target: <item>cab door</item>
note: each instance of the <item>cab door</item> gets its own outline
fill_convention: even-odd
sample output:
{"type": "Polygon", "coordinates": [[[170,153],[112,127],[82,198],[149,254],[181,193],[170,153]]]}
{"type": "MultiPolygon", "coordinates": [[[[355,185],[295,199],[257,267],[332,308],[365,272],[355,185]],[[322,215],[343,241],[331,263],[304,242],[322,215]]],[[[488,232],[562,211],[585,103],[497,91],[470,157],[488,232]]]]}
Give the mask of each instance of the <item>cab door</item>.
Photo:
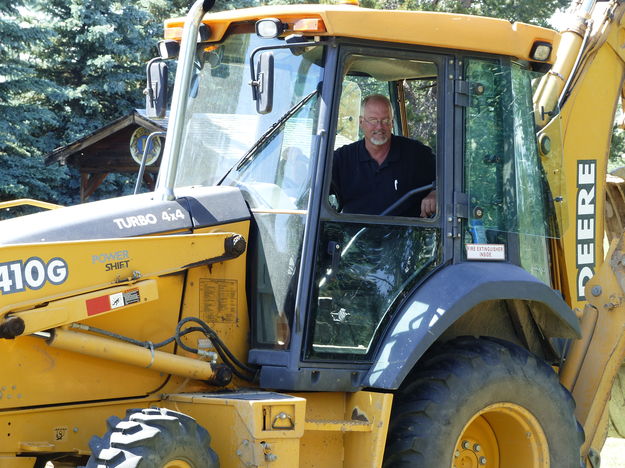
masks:
{"type": "Polygon", "coordinates": [[[304,346],[304,360],[318,362],[327,360],[365,363],[370,360],[376,349],[377,338],[407,295],[435,270],[451,258],[453,247],[444,230],[453,191],[452,181],[453,165],[444,161],[452,161],[452,101],[449,97],[452,86],[443,78],[453,62],[449,57],[397,49],[347,45],[341,48],[336,87],[334,121],[334,143],[328,150],[315,260],[308,317],[308,332],[304,346]],[[437,212],[432,218],[421,218],[416,211],[400,217],[392,213],[364,214],[343,212],[333,197],[332,174],[333,150],[363,138],[359,129],[361,100],[369,94],[381,94],[388,97],[393,107],[393,134],[415,139],[432,148],[436,158],[435,188],[437,199],[437,212]]]}

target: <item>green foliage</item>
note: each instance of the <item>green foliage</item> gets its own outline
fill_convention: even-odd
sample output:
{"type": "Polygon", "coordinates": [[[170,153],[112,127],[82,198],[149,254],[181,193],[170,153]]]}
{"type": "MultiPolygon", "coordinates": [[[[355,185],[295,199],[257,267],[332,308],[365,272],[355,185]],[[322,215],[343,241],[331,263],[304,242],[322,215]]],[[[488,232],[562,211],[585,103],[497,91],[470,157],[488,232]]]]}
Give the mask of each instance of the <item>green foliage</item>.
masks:
{"type": "Polygon", "coordinates": [[[154,20],[149,13],[131,5],[103,0],[46,0],[38,3],[38,11],[49,19],[50,40],[33,51],[41,59],[37,66],[38,73],[62,86],[62,100],[55,96],[44,96],[43,104],[62,118],[61,124],[55,132],[60,143],[65,144],[82,136],[125,114],[142,103],[142,89],[144,85],[144,64],[154,52],[154,37],[157,33],[154,20]]]}
{"type": "Polygon", "coordinates": [[[618,122],[622,122],[624,118],[621,104],[619,102],[615,122],[613,129],[608,166],[608,171],[612,171],[617,168],[625,166],[625,131],[617,125],[618,122]]]}
{"type": "Polygon", "coordinates": [[[361,5],[371,8],[415,10],[449,12],[486,16],[500,18],[512,21],[517,21],[544,26],[548,26],[548,21],[555,11],[570,5],[570,0],[362,0],[361,5]]]}
{"type": "MultiPolygon", "coordinates": [[[[182,0],[143,0],[136,2],[93,0],[25,0],[0,5],[0,32],[4,38],[0,45],[0,53],[5,60],[0,61],[0,149],[0,200],[28,197],[65,204],[78,202],[78,177],[63,167],[44,167],[42,156],[55,148],[67,144],[144,105],[145,64],[155,53],[155,43],[163,36],[163,22],[165,18],[185,13],[190,3],[182,0]]],[[[93,198],[101,198],[128,193],[131,183],[127,176],[110,175],[93,198]]]]}
{"type": "Polygon", "coordinates": [[[617,168],[625,166],[625,131],[615,125],[613,129],[610,151],[608,166],[608,170],[611,171],[617,168]]]}
{"type": "Polygon", "coordinates": [[[0,152],[0,200],[29,197],[38,197],[52,201],[58,201],[58,196],[53,188],[58,186],[64,175],[64,169],[47,172],[43,164],[41,153],[53,148],[56,142],[50,139],[46,129],[59,125],[59,120],[52,110],[40,105],[38,101],[39,96],[46,94],[60,98],[57,85],[36,73],[36,63],[30,51],[33,46],[45,43],[48,38],[46,31],[38,25],[29,23],[24,19],[18,7],[22,6],[22,2],[1,3],[0,6],[0,54],[4,58],[0,62],[0,152]]]}
{"type": "MultiPolygon", "coordinates": [[[[3,39],[0,43],[0,131],[0,201],[22,197],[31,197],[64,204],[78,202],[78,178],[65,167],[44,167],[42,156],[57,147],[70,143],[138,107],[143,107],[143,94],[145,62],[155,54],[155,44],[162,36],[163,22],[166,18],[185,15],[193,0],[138,0],[131,2],[116,0],[15,0],[0,2],[0,33],[3,39]]],[[[360,0],[363,7],[457,12],[486,15],[543,25],[555,10],[567,4],[565,0],[360,0]]],[[[214,11],[263,5],[301,3],[301,0],[217,0],[214,11]]],[[[96,198],[128,193],[131,182],[123,176],[109,177],[96,194],[96,198]]],[[[617,131],[614,140],[612,160],[620,159],[625,147],[625,137],[617,131]]],[[[309,0],[308,3],[333,3],[333,0],[309,0]]]]}

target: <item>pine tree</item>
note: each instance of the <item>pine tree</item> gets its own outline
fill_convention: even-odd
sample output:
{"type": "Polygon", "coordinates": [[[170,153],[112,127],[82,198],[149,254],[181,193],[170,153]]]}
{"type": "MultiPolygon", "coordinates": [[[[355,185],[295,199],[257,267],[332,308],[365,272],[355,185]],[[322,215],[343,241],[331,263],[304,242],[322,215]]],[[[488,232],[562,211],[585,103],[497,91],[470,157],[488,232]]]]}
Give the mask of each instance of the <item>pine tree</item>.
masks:
{"type": "Polygon", "coordinates": [[[550,18],[557,9],[563,8],[569,4],[570,0],[362,0],[361,3],[366,7],[374,8],[416,10],[435,11],[461,13],[494,17],[514,21],[519,21],[548,27],[550,18]]]}
{"type": "MultiPolygon", "coordinates": [[[[53,148],[56,142],[49,136],[48,129],[58,125],[59,120],[52,110],[40,104],[42,96],[62,100],[62,96],[56,86],[44,77],[38,75],[36,68],[37,58],[31,52],[32,45],[44,43],[47,39],[45,32],[41,27],[29,22],[23,14],[23,3],[14,1],[9,4],[5,2],[0,3],[0,35],[3,39],[0,44],[0,98],[0,201],[22,198],[36,198],[56,202],[68,200],[61,200],[55,188],[65,182],[68,177],[64,168],[44,168],[42,154],[53,148]]],[[[7,216],[8,212],[2,212],[0,216],[7,216]]]]}
{"type": "Polygon", "coordinates": [[[42,59],[37,68],[39,76],[45,76],[63,88],[64,99],[48,99],[46,105],[62,118],[56,135],[60,143],[65,144],[131,111],[142,103],[142,90],[144,79],[144,64],[154,52],[153,34],[156,28],[155,22],[149,13],[127,2],[113,2],[105,0],[42,0],[38,2],[38,10],[48,18],[51,40],[35,52],[42,59]]]}

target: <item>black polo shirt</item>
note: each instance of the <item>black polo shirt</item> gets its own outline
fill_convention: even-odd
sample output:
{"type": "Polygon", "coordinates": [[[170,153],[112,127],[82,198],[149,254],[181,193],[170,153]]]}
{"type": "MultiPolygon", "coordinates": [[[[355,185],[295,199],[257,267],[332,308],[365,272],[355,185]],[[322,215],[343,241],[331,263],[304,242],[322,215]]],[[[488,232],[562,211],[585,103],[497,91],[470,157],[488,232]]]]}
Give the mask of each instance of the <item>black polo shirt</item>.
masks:
{"type": "MultiPolygon", "coordinates": [[[[332,191],[337,197],[340,210],[345,213],[380,214],[408,191],[435,182],[435,158],[432,149],[416,140],[392,134],[390,152],[380,166],[368,153],[363,139],[340,148],[334,152],[332,191]]],[[[390,215],[415,217],[420,215],[422,199],[429,194],[429,190],[411,197],[390,215]]]]}

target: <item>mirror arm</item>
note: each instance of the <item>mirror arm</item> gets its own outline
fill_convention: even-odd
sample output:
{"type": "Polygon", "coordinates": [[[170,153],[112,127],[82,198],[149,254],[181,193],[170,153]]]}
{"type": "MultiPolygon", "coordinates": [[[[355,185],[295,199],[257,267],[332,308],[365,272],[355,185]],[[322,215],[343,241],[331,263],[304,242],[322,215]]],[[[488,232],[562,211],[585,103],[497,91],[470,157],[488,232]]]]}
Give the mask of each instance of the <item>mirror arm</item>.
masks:
{"type": "Polygon", "coordinates": [[[249,64],[251,81],[249,83],[252,89],[253,100],[258,100],[258,88],[260,85],[260,80],[257,80],[256,72],[254,64],[254,57],[260,52],[268,50],[285,49],[289,49],[299,47],[304,47],[324,45],[323,43],[311,41],[312,42],[293,43],[289,44],[275,45],[264,46],[258,47],[251,52],[249,60],[249,64]]]}

